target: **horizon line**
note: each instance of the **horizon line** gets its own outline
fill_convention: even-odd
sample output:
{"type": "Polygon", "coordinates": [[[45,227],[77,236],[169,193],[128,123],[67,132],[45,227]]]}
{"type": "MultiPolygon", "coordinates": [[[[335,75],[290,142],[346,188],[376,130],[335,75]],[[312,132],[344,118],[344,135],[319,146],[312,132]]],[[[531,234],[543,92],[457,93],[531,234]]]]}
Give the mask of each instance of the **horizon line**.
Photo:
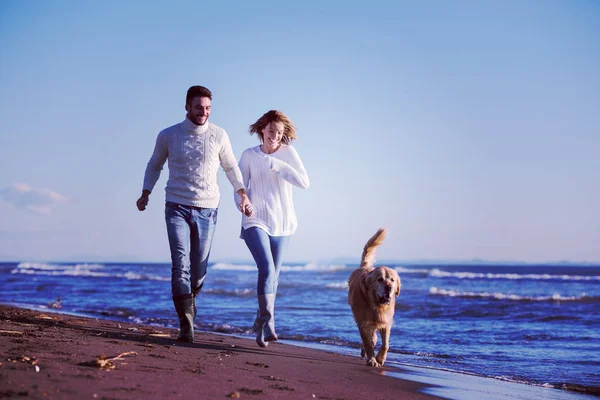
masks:
{"type": "MultiPolygon", "coordinates": [[[[539,261],[503,260],[491,260],[475,258],[473,259],[389,259],[376,260],[376,264],[393,264],[434,265],[438,264],[455,265],[480,265],[484,264],[493,265],[502,265],[506,266],[513,265],[566,265],[600,266],[600,261],[573,261],[569,260],[539,261]]],[[[51,263],[121,263],[146,264],[170,264],[171,260],[156,261],[124,259],[120,260],[107,258],[107,259],[94,258],[86,259],[24,259],[16,260],[0,259],[0,263],[46,262],[51,263]]],[[[292,261],[284,262],[284,264],[308,264],[315,263],[319,264],[328,263],[360,264],[360,258],[355,258],[338,257],[329,259],[292,261]]],[[[221,258],[209,262],[210,265],[219,263],[248,264],[252,265],[256,263],[252,260],[231,258],[229,259],[221,258]]]]}

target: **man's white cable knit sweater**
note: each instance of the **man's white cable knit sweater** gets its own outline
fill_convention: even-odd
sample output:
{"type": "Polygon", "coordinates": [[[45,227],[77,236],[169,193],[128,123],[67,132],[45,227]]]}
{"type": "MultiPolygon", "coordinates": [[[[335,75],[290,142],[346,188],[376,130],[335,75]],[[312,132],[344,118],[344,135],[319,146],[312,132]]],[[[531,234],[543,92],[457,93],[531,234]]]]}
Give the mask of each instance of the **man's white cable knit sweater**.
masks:
{"type": "MultiPolygon", "coordinates": [[[[309,179],[298,153],[291,145],[283,145],[273,154],[264,154],[259,146],[245,150],[240,159],[239,165],[243,178],[243,182],[247,190],[248,196],[253,208],[253,214],[250,218],[243,214],[242,221],[242,228],[247,229],[253,227],[260,227],[272,236],[287,236],[293,234],[297,227],[297,220],[293,203],[292,192],[292,185],[306,189],[309,185],[309,179]]],[[[239,196],[235,196],[239,208],[239,196]]]]}
{"type": "Polygon", "coordinates": [[[168,159],[169,177],[165,190],[166,194],[166,201],[192,206],[207,208],[217,208],[220,200],[220,193],[217,181],[218,166],[221,165],[236,192],[244,187],[241,174],[227,134],[223,129],[209,122],[200,126],[195,125],[187,118],[182,122],[165,129],[158,134],[153,154],[147,165],[142,189],[152,191],[160,176],[164,164],[168,159]]]}

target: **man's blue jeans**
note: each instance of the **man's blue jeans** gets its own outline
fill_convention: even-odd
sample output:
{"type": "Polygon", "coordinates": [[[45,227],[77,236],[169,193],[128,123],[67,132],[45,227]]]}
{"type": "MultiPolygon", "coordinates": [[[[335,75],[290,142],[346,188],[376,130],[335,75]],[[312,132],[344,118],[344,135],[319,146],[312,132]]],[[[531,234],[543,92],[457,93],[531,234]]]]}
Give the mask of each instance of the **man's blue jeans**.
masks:
{"type": "Polygon", "coordinates": [[[166,201],[165,212],[165,217],[172,261],[172,295],[177,296],[184,295],[199,291],[203,283],[207,270],[208,261],[217,220],[218,208],[204,208],[188,206],[166,201]]]}
{"type": "Polygon", "coordinates": [[[276,294],[277,292],[279,274],[283,259],[283,253],[285,248],[289,241],[290,236],[270,236],[262,229],[255,227],[242,230],[242,236],[254,259],[258,269],[257,291],[258,295],[276,294]]]}

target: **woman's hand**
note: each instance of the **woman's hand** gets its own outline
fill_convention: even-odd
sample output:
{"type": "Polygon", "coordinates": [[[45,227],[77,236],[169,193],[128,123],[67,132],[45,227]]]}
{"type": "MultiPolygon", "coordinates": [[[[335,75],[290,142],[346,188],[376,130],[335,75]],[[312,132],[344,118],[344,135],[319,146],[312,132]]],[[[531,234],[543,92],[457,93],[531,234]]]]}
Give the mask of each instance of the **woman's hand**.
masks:
{"type": "Polygon", "coordinates": [[[249,217],[253,214],[253,208],[247,195],[244,189],[241,189],[237,192],[240,196],[241,200],[239,205],[240,211],[244,214],[249,217]]]}

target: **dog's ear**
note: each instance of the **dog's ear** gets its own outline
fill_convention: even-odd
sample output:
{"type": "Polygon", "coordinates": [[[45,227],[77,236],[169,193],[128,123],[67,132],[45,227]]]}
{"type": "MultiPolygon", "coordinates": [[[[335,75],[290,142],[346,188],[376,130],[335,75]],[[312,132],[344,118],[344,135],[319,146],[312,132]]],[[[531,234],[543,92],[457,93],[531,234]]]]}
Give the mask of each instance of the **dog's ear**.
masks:
{"type": "Polygon", "coordinates": [[[399,276],[396,271],[397,282],[395,294],[397,298],[399,296],[402,284],[401,280],[399,276]]]}

